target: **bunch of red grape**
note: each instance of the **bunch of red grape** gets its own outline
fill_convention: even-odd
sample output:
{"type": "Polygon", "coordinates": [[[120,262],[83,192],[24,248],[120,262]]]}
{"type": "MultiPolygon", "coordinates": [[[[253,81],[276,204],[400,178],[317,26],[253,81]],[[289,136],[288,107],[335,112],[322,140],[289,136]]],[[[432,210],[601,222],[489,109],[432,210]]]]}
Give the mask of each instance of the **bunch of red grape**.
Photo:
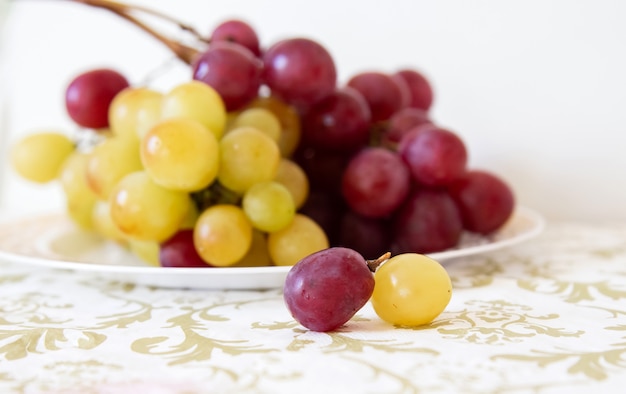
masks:
{"type": "Polygon", "coordinates": [[[80,150],[75,141],[56,133],[42,133],[24,139],[13,152],[14,167],[28,179],[41,182],[60,178],[67,196],[69,214],[77,223],[125,244],[147,261],[165,266],[293,265],[307,255],[332,246],[349,247],[371,259],[389,250],[394,254],[435,252],[457,246],[464,230],[487,235],[499,229],[514,211],[514,196],[508,185],[492,173],[468,169],[466,148],[460,136],[435,124],[428,114],[434,96],[428,80],[416,70],[404,69],[393,73],[361,72],[342,84],[338,83],[335,63],[325,47],[307,38],[289,38],[262,49],[256,31],[243,21],[232,20],[219,24],[210,35],[209,46],[190,55],[191,78],[165,94],[143,86],[132,86],[122,74],[109,69],[96,69],[77,76],[69,85],[65,95],[68,114],[80,127],[102,137],[96,144],[80,150]]]}

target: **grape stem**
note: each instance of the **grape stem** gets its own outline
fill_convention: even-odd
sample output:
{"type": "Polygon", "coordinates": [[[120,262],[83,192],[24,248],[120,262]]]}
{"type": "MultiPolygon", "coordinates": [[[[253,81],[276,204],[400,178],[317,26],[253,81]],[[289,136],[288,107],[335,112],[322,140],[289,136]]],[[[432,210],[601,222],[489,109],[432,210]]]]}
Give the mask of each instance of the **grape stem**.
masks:
{"type": "Polygon", "coordinates": [[[184,44],[180,42],[167,37],[146,24],[136,17],[131,14],[135,13],[143,13],[160,19],[166,22],[175,24],[181,30],[191,34],[198,42],[206,44],[210,41],[206,39],[192,27],[169,16],[148,8],[135,5],[130,5],[110,0],[69,0],[69,1],[107,10],[128,21],[133,24],[159,41],[171,50],[179,59],[190,65],[201,50],[184,44]]]}
{"type": "Polygon", "coordinates": [[[379,266],[391,257],[391,253],[390,252],[386,252],[386,253],[379,257],[379,258],[372,260],[368,260],[366,261],[367,265],[371,272],[375,272],[379,266]]]}

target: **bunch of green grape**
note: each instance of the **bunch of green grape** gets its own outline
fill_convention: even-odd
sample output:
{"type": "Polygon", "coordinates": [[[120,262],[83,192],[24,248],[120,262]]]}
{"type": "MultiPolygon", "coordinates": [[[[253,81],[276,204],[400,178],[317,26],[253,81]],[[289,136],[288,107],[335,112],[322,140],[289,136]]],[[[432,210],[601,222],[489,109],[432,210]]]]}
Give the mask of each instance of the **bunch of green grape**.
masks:
{"type": "MultiPolygon", "coordinates": [[[[300,133],[297,113],[289,106],[277,98],[257,98],[238,110],[228,113],[221,97],[212,87],[202,82],[187,81],[164,93],[145,87],[132,87],[122,83],[106,107],[106,120],[100,123],[75,117],[78,121],[95,128],[85,132],[95,133],[101,138],[87,147],[81,146],[62,133],[52,132],[35,133],[23,139],[14,147],[12,156],[14,167],[23,177],[37,182],[60,181],[65,193],[68,214],[79,225],[125,245],[153,265],[188,266],[184,251],[161,258],[161,250],[179,231],[193,230],[188,242],[175,244],[177,249],[192,249],[209,266],[260,265],[292,265],[304,256],[330,246],[325,233],[315,221],[298,211],[308,196],[308,179],[301,167],[289,158],[300,133]]],[[[96,90],[89,80],[94,78],[100,86],[106,78],[124,78],[109,70],[95,70],[77,77],[69,89],[96,90]]],[[[98,106],[91,102],[89,108],[92,112],[98,106]]]]}

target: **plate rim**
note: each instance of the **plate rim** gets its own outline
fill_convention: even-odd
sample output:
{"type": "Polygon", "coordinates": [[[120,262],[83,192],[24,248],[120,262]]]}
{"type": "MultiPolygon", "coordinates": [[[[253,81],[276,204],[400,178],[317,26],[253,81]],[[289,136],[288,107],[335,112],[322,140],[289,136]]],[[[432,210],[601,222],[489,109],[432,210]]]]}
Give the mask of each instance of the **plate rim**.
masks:
{"type": "MultiPolygon", "coordinates": [[[[238,276],[244,274],[253,275],[276,274],[286,274],[292,266],[237,267],[196,268],[192,267],[159,267],[147,265],[143,266],[127,265],[116,265],[97,262],[82,262],[66,260],[60,260],[17,253],[0,248],[0,259],[12,262],[33,266],[64,270],[137,275],[141,274],[162,276],[167,275],[198,275],[199,272],[213,276],[238,276]]],[[[511,216],[510,221],[521,216],[532,224],[530,230],[515,235],[511,237],[484,244],[432,253],[424,253],[429,257],[442,263],[447,260],[495,251],[520,243],[535,237],[541,233],[545,226],[545,219],[536,211],[524,206],[517,206],[511,216]]],[[[6,220],[0,220],[0,229],[10,225],[18,225],[22,222],[35,220],[53,216],[63,217],[65,215],[58,213],[49,213],[47,214],[28,215],[6,220]]]]}

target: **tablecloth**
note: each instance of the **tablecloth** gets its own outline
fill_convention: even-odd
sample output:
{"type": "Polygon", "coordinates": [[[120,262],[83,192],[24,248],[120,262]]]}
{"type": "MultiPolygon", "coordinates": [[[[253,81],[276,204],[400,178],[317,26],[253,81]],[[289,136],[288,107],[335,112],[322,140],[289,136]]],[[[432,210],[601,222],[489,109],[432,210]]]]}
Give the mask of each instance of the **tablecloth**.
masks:
{"type": "Polygon", "coordinates": [[[549,222],[541,236],[505,250],[443,262],[453,280],[454,292],[449,306],[432,324],[414,329],[396,328],[378,319],[369,303],[342,329],[329,333],[310,332],[293,320],[284,305],[280,288],[260,291],[165,289],[103,279],[90,273],[25,266],[9,261],[0,262],[0,393],[254,393],[542,393],[623,392],[626,382],[626,223],[549,222]]]}

